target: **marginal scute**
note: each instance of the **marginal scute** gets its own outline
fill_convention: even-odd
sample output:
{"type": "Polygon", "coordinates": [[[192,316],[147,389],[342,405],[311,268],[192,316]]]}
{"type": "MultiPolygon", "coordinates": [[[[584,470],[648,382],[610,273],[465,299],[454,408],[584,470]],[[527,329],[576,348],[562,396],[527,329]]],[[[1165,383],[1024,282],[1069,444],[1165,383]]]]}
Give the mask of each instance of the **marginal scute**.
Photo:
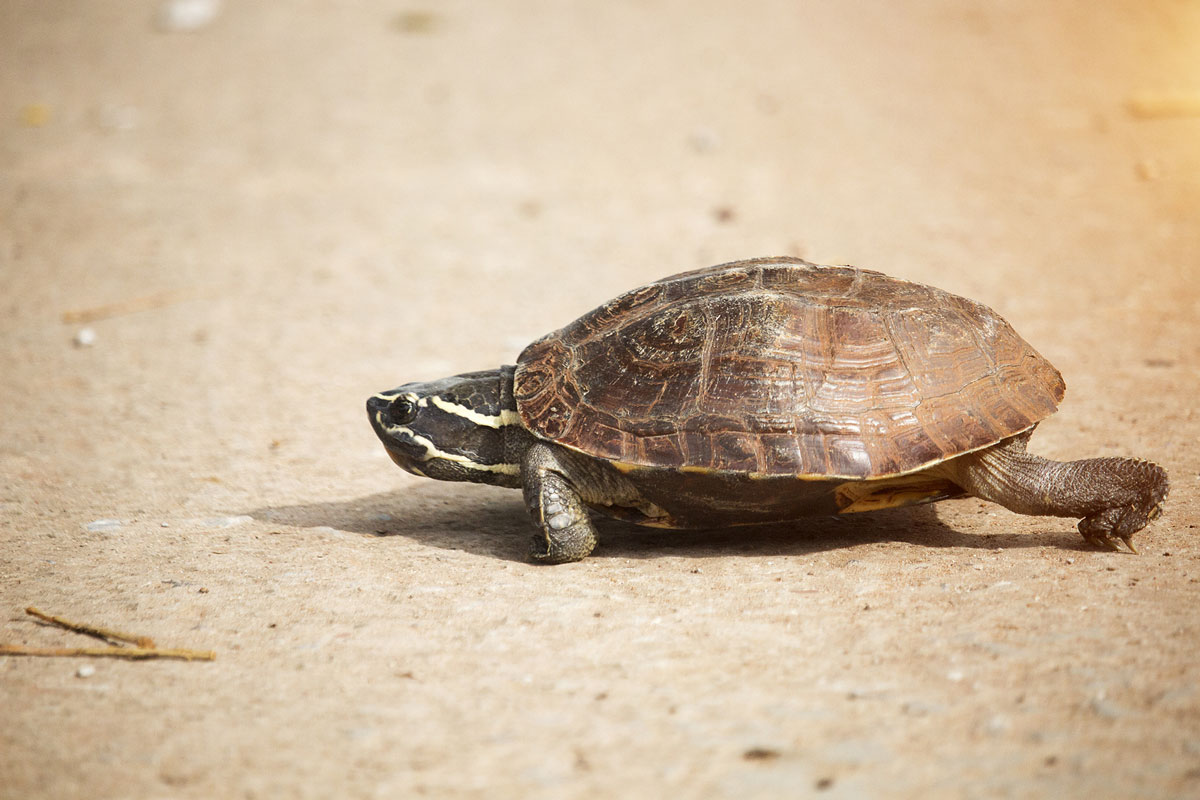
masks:
{"type": "Polygon", "coordinates": [[[521,419],[534,434],[596,457],[636,467],[861,479],[903,475],[966,452],[985,447],[1030,427],[1056,410],[1065,388],[1059,373],[990,308],[940,290],[849,267],[824,267],[789,257],[732,263],[676,275],[626,293],[529,346],[518,359],[514,388],[521,419]]]}

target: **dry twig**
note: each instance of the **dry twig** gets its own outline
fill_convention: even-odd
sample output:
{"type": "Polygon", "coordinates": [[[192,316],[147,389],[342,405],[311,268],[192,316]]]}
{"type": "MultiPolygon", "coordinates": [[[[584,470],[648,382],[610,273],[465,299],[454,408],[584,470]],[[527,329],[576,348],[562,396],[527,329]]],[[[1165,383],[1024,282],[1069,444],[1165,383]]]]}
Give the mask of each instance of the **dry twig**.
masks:
{"type": "Polygon", "coordinates": [[[69,324],[87,323],[99,320],[168,306],[201,295],[195,289],[162,291],[149,295],[83,309],[63,311],[62,318],[63,322],[69,324]]]}
{"type": "Polygon", "coordinates": [[[0,644],[0,656],[7,655],[50,657],[111,657],[138,660],[161,658],[172,659],[213,661],[216,657],[215,652],[184,649],[163,649],[119,646],[87,648],[47,648],[0,644]]]}
{"type": "Polygon", "coordinates": [[[152,638],[145,636],[140,636],[70,621],[64,618],[47,614],[34,607],[30,606],[25,609],[26,613],[47,622],[75,632],[101,639],[110,643],[129,643],[141,648],[155,648],[156,644],[152,638]]]}

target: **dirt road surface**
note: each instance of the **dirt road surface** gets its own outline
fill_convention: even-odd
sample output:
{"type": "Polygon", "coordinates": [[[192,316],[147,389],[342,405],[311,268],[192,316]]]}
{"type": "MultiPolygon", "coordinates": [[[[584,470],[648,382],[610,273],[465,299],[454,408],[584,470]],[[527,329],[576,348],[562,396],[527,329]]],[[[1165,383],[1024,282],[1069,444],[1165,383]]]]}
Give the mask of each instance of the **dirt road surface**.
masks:
{"type": "Polygon", "coordinates": [[[161,645],[215,650],[214,663],[0,657],[0,798],[378,798],[1179,797],[1200,795],[1200,498],[1200,6],[1193,2],[683,2],[327,3],[234,0],[165,17],[162,4],[9,0],[0,18],[0,642],[47,647],[89,643],[24,615],[25,606],[153,636],[161,645]],[[1165,516],[1139,536],[1140,557],[1086,548],[1070,520],[1020,517],[976,500],[754,530],[669,534],[604,523],[599,551],[582,563],[545,569],[525,562],[531,530],[515,491],[428,482],[395,469],[367,426],[364,398],[399,383],[510,363],[524,344],[629,287],[685,269],[772,253],[869,267],[969,296],[994,307],[1065,374],[1068,397],[1033,440],[1045,456],[1135,455],[1165,465],[1174,481],[1165,516]]]}

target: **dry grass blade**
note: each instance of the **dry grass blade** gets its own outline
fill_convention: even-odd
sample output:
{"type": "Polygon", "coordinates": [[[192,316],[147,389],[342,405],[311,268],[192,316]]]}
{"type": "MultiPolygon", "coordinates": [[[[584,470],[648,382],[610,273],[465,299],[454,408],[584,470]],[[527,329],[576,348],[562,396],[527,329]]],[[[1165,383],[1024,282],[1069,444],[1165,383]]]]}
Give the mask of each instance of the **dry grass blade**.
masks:
{"type": "Polygon", "coordinates": [[[62,313],[63,322],[69,324],[77,324],[93,322],[99,320],[164,307],[202,295],[199,291],[189,289],[162,291],[149,295],[83,309],[69,310],[62,313]]]}
{"type": "Polygon", "coordinates": [[[75,632],[87,635],[113,643],[130,643],[142,648],[152,648],[156,646],[154,640],[150,637],[131,634],[81,623],[74,622],[61,617],[47,614],[34,607],[30,606],[25,609],[26,613],[44,621],[75,632]]]}
{"type": "Polygon", "coordinates": [[[0,644],[0,655],[47,657],[109,657],[135,660],[158,659],[177,659],[191,661],[201,660],[212,661],[216,658],[215,652],[184,649],[162,649],[135,647],[58,648],[27,647],[20,645],[10,645],[0,644]]]}

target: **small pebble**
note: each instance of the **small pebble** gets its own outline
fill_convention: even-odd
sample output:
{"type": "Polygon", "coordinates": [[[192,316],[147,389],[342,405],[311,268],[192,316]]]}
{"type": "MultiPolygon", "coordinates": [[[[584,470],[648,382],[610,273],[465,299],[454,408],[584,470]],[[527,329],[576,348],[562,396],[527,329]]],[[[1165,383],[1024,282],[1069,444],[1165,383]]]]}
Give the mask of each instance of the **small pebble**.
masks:
{"type": "Polygon", "coordinates": [[[237,515],[239,516],[217,517],[200,520],[200,524],[207,527],[216,528],[227,528],[236,526],[253,521],[251,516],[245,515],[237,515]]]}
{"type": "Polygon", "coordinates": [[[1091,700],[1090,706],[1092,711],[1103,718],[1115,720],[1127,716],[1125,709],[1101,697],[1096,697],[1091,700]]]}
{"type": "Polygon", "coordinates": [[[754,747],[744,751],[742,755],[743,759],[749,761],[769,761],[779,758],[781,754],[780,751],[773,748],[763,747],[754,747]]]}
{"type": "Polygon", "coordinates": [[[159,527],[165,528],[169,528],[170,526],[168,522],[161,522],[159,527]]]}
{"type": "Polygon", "coordinates": [[[1011,728],[1011,723],[1008,718],[1002,715],[994,715],[985,722],[984,726],[984,730],[988,735],[995,736],[999,736],[1008,732],[1011,728]]]}
{"type": "Polygon", "coordinates": [[[160,29],[169,32],[187,32],[200,30],[213,22],[220,9],[220,0],[167,0],[159,6],[158,23],[160,29]]]}
{"type": "Polygon", "coordinates": [[[79,667],[76,672],[76,676],[80,678],[88,678],[95,674],[96,668],[92,665],[86,664],[79,667]]]}
{"type": "Polygon", "coordinates": [[[91,347],[96,342],[96,334],[93,328],[86,327],[79,330],[75,335],[73,339],[73,344],[79,348],[91,347]]]}

